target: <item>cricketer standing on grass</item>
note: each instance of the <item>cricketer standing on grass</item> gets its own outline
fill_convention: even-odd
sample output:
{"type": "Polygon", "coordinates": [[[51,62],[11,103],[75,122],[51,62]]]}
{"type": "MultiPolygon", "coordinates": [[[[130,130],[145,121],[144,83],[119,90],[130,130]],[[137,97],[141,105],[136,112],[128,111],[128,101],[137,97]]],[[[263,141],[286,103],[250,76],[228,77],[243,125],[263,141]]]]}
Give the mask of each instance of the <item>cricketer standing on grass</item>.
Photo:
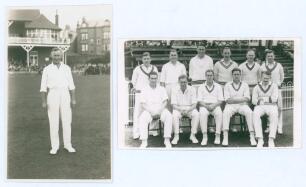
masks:
{"type": "Polygon", "coordinates": [[[63,56],[62,52],[57,48],[52,48],[51,55],[52,63],[45,67],[42,74],[41,85],[40,90],[42,97],[42,107],[47,108],[50,128],[51,149],[49,154],[56,155],[59,148],[59,119],[61,116],[63,131],[63,136],[64,148],[69,152],[76,152],[71,143],[71,127],[72,117],[71,104],[73,107],[76,103],[75,94],[75,87],[70,67],[65,64],[61,61],[63,56]]]}
{"type": "Polygon", "coordinates": [[[197,130],[199,122],[199,113],[196,109],[197,101],[195,88],[192,87],[187,84],[187,75],[182,74],[184,75],[179,76],[179,83],[180,85],[176,87],[172,90],[171,103],[173,107],[173,119],[174,137],[171,143],[175,145],[176,144],[178,143],[179,139],[179,129],[180,119],[183,117],[187,117],[192,120],[191,121],[191,131],[190,140],[194,143],[198,143],[198,141],[195,136],[197,132],[197,130]]]}
{"type": "Polygon", "coordinates": [[[176,50],[174,49],[172,49],[169,54],[170,62],[167,63],[163,65],[160,78],[161,86],[163,86],[167,89],[166,90],[170,101],[171,99],[171,89],[178,85],[178,77],[183,74],[186,74],[186,70],[185,65],[178,61],[178,55],[176,50]]]}
{"type": "Polygon", "coordinates": [[[213,59],[205,53],[205,47],[201,45],[200,44],[197,48],[197,55],[192,58],[191,59],[189,65],[189,76],[191,80],[192,86],[196,88],[196,92],[201,83],[202,84],[206,79],[205,74],[205,72],[209,69],[213,69],[213,59]]]}
{"type": "Polygon", "coordinates": [[[231,59],[231,51],[229,47],[225,47],[222,52],[223,59],[217,62],[216,63],[214,67],[214,80],[219,84],[223,86],[228,82],[232,81],[232,71],[233,69],[238,67],[237,63],[231,59]]]}
{"type": "Polygon", "coordinates": [[[241,80],[248,84],[248,85],[250,89],[250,94],[252,94],[253,88],[258,84],[256,83],[260,82],[260,64],[258,64],[255,60],[256,54],[255,56],[255,52],[253,49],[249,49],[251,50],[248,50],[246,56],[247,60],[241,64],[239,66],[242,72],[241,73],[241,80]]]}
{"type": "Polygon", "coordinates": [[[275,56],[274,51],[270,50],[267,50],[266,53],[266,62],[265,62],[261,65],[260,70],[262,72],[267,71],[271,72],[271,79],[278,87],[278,130],[277,130],[279,134],[283,134],[283,130],[282,107],[282,99],[281,84],[283,83],[284,79],[284,73],[283,66],[279,63],[275,61],[275,56]]]}
{"type": "Polygon", "coordinates": [[[161,86],[157,85],[158,74],[156,72],[152,72],[149,74],[149,78],[150,82],[148,87],[147,85],[142,91],[140,95],[140,102],[143,108],[144,109],[139,118],[140,138],[142,142],[140,146],[142,148],[146,148],[148,144],[147,140],[148,138],[148,127],[151,121],[155,119],[160,119],[164,126],[164,143],[167,148],[171,148],[170,137],[171,139],[172,125],[172,116],[166,106],[167,106],[168,97],[165,88],[161,86]]]}
{"type": "Polygon", "coordinates": [[[238,113],[245,116],[247,123],[250,135],[250,141],[252,146],[255,146],[256,144],[254,129],[253,124],[253,115],[252,111],[248,105],[250,98],[249,87],[247,83],[241,81],[241,70],[238,68],[234,68],[232,71],[233,81],[227,83],[224,88],[224,98],[226,102],[226,104],[223,113],[223,140],[222,145],[224,146],[228,146],[228,133],[230,122],[230,118],[236,113],[238,113]]]}
{"type": "Polygon", "coordinates": [[[133,87],[132,92],[136,93],[135,94],[135,102],[133,116],[133,138],[135,139],[139,138],[140,133],[139,131],[138,120],[139,116],[141,113],[141,107],[139,99],[139,95],[140,95],[142,89],[149,85],[149,79],[148,77],[151,72],[155,72],[158,73],[158,72],[157,68],[153,65],[150,64],[151,62],[150,52],[144,52],[142,56],[142,60],[143,64],[140,65],[135,68],[132,75],[132,81],[133,87]]]}
{"type": "Polygon", "coordinates": [[[278,94],[278,89],[277,85],[273,82],[271,82],[271,72],[265,70],[262,74],[262,82],[258,83],[258,85],[254,87],[252,98],[252,102],[255,107],[253,113],[253,122],[255,130],[256,138],[258,139],[257,146],[258,147],[263,147],[264,142],[263,137],[261,117],[265,114],[267,114],[269,118],[270,124],[270,128],[268,146],[271,147],[275,147],[274,140],[276,136],[278,120],[278,110],[277,106],[278,94]]]}
{"type": "Polygon", "coordinates": [[[220,144],[220,136],[222,125],[222,111],[220,106],[224,100],[222,87],[217,83],[213,81],[214,77],[214,73],[213,70],[207,70],[205,74],[206,76],[206,82],[204,83],[199,87],[197,96],[200,109],[199,108],[200,116],[200,125],[203,136],[202,140],[201,145],[207,145],[207,139],[208,141],[207,132],[207,125],[208,117],[211,113],[213,115],[216,123],[216,127],[215,138],[214,144],[220,144]]]}

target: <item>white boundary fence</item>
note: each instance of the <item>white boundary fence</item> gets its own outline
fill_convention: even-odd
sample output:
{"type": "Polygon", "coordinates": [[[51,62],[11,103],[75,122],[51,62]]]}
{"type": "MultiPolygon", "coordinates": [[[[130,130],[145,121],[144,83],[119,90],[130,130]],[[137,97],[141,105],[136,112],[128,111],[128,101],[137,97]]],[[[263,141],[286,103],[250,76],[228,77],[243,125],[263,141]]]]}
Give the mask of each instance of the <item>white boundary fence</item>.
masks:
{"type": "MultiPolygon", "coordinates": [[[[291,82],[286,82],[288,83],[284,83],[281,85],[282,95],[283,105],[282,110],[288,110],[293,109],[294,99],[294,90],[293,83],[291,82]]],[[[128,85],[129,85],[130,82],[127,82],[126,88],[129,90],[127,90],[128,96],[128,122],[125,124],[132,124],[133,122],[133,113],[135,101],[135,94],[131,92],[131,90],[128,85]]]]}

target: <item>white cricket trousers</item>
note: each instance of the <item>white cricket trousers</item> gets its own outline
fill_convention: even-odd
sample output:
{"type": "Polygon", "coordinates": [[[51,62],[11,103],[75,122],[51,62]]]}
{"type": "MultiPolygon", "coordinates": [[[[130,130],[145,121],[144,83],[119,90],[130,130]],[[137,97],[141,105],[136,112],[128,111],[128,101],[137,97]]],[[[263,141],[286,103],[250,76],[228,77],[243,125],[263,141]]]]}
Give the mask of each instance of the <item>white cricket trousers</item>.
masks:
{"type": "MultiPolygon", "coordinates": [[[[188,116],[191,120],[191,133],[196,135],[199,122],[199,112],[195,109],[188,113],[188,116]]],[[[177,110],[173,110],[173,115],[172,113],[173,119],[173,126],[174,132],[175,134],[179,134],[179,130],[180,120],[182,117],[181,112],[180,112],[177,110]]]]}
{"type": "Polygon", "coordinates": [[[221,106],[217,106],[212,112],[208,111],[205,107],[200,107],[200,125],[202,133],[207,133],[207,123],[209,114],[212,114],[214,117],[216,125],[216,134],[220,134],[221,133],[222,123],[222,111],[220,107],[221,106]]]}
{"type": "Polygon", "coordinates": [[[228,130],[229,130],[230,120],[231,117],[236,113],[238,113],[245,116],[249,131],[249,132],[253,132],[254,131],[253,122],[253,113],[249,106],[245,104],[226,104],[225,108],[223,112],[223,131],[228,130]]]}
{"type": "MultiPolygon", "coordinates": [[[[148,138],[148,127],[150,123],[153,119],[150,113],[146,111],[143,111],[139,118],[140,139],[141,140],[147,140],[148,138]]],[[[164,138],[171,138],[172,126],[172,116],[170,112],[166,109],[165,109],[161,112],[160,116],[160,120],[163,122],[164,128],[164,138]]]]}
{"type": "Polygon", "coordinates": [[[68,89],[50,89],[47,96],[48,111],[48,115],[50,128],[50,136],[52,149],[59,149],[59,118],[61,117],[63,133],[63,137],[64,147],[70,147],[71,145],[71,129],[72,113],[70,103],[70,94],[68,89]]]}
{"type": "Polygon", "coordinates": [[[262,125],[261,116],[264,116],[262,115],[267,114],[269,118],[270,124],[270,128],[269,137],[274,138],[276,137],[277,128],[278,124],[278,109],[277,105],[257,105],[259,106],[255,106],[253,114],[253,122],[255,130],[256,137],[259,138],[263,138],[262,125]]]}

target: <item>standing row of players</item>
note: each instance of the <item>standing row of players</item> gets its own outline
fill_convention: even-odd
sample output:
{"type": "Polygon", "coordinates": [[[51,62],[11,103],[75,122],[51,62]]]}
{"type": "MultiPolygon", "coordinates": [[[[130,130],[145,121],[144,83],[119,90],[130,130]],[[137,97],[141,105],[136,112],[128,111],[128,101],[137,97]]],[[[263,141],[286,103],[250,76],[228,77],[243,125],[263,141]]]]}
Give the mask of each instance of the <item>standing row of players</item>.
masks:
{"type": "MultiPolygon", "coordinates": [[[[186,115],[192,118],[192,132],[190,138],[193,143],[198,143],[194,135],[198,124],[197,119],[185,112],[198,104],[200,113],[210,113],[215,116],[216,126],[216,135],[215,144],[220,143],[220,134],[223,120],[223,145],[228,145],[228,130],[230,116],[237,112],[245,115],[250,132],[251,145],[256,145],[253,128],[253,122],[252,117],[256,113],[246,115],[246,112],[239,111],[243,108],[235,106],[234,109],[225,107],[224,112],[229,110],[226,114],[229,118],[224,116],[220,107],[224,99],[227,104],[246,104],[251,98],[250,93],[254,93],[253,89],[261,91],[263,95],[257,94],[258,101],[256,101],[256,96],[252,96],[252,101],[264,106],[259,115],[268,114],[271,128],[270,134],[269,145],[274,146],[274,140],[276,132],[282,133],[281,97],[280,86],[283,81],[284,77],[283,69],[282,65],[274,61],[275,56],[272,50],[267,51],[266,56],[266,61],[261,65],[255,62],[255,52],[249,49],[246,54],[247,60],[238,67],[237,63],[232,60],[230,48],[223,48],[223,58],[214,65],[211,57],[205,54],[205,46],[198,46],[197,50],[198,54],[190,60],[189,69],[189,76],[191,80],[192,86],[195,90],[195,98],[188,96],[188,92],[183,91],[178,99],[175,95],[179,89],[183,90],[182,85],[186,81],[186,87],[190,89],[187,85],[186,67],[178,61],[178,56],[176,50],[171,50],[169,55],[170,61],[163,66],[160,78],[159,78],[161,87],[157,85],[158,75],[154,81],[150,77],[152,73],[157,75],[158,72],[156,67],[150,64],[151,60],[149,52],[144,52],[142,59],[143,63],[135,68],[133,72],[132,81],[134,87],[135,99],[133,134],[134,138],[139,138],[143,140],[142,147],[147,147],[147,127],[150,121],[155,118],[160,118],[164,123],[164,129],[165,145],[170,148],[171,144],[175,144],[179,141],[178,130],[179,118],[186,115]],[[173,117],[169,117],[169,113],[162,115],[163,111],[168,104],[168,109],[173,108],[173,117]],[[189,109],[180,110],[176,110],[177,106],[176,101],[181,102],[184,107],[189,109]],[[166,100],[159,91],[164,89],[166,90],[166,100]],[[173,125],[174,137],[170,144],[170,139],[173,125]],[[278,114],[276,122],[274,121],[275,114],[278,114]],[[207,95],[200,96],[206,91],[207,95]],[[170,119],[165,120],[165,115],[170,119]],[[220,94],[213,96],[215,92],[220,94]],[[258,89],[254,89],[257,84],[258,89]],[[263,81],[266,76],[266,82],[263,81]],[[141,131],[146,128],[145,132],[141,131]],[[262,72],[265,72],[262,77],[262,72]],[[275,94],[275,87],[277,91],[275,94]],[[234,93],[228,94],[232,91],[234,93]]],[[[200,115],[199,119],[203,135],[202,145],[207,145],[207,118],[200,115]]],[[[256,135],[258,139],[257,146],[262,146],[263,142],[260,136],[263,136],[258,132],[256,135]]]]}

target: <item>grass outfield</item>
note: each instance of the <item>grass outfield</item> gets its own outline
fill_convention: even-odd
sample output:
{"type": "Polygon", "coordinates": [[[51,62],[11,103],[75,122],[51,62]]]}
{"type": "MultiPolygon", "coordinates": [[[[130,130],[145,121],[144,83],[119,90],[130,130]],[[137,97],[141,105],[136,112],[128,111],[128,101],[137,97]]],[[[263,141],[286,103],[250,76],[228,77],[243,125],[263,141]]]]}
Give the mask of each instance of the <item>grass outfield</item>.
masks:
{"type": "MultiPolygon", "coordinates": [[[[276,147],[289,147],[293,146],[293,110],[288,110],[283,112],[283,135],[277,135],[275,142],[276,147]]],[[[190,140],[189,141],[190,132],[185,132],[182,134],[180,134],[180,139],[177,145],[172,146],[178,148],[190,148],[194,147],[203,148],[215,148],[217,147],[224,148],[220,145],[213,145],[214,139],[214,134],[209,133],[208,138],[208,144],[204,147],[200,145],[202,138],[202,134],[198,132],[196,136],[200,143],[196,144],[192,144],[190,140]]],[[[229,133],[229,147],[250,147],[249,136],[246,132],[245,134],[241,133],[229,133]]],[[[141,143],[140,139],[134,140],[132,134],[132,126],[128,126],[124,129],[126,130],[125,135],[125,143],[127,147],[139,147],[141,143]]],[[[154,137],[149,135],[148,142],[148,147],[164,147],[163,140],[161,136],[154,137]]],[[[268,134],[264,134],[265,142],[264,146],[268,146],[267,144],[268,138],[268,134]]]]}
{"type": "Polygon", "coordinates": [[[9,179],[111,179],[111,174],[110,121],[110,75],[96,76],[87,76],[75,75],[74,80],[76,87],[76,94],[77,106],[73,109],[72,130],[72,143],[78,152],[70,153],[63,149],[61,127],[60,130],[60,149],[57,155],[49,155],[50,148],[49,127],[47,113],[41,106],[41,97],[39,92],[41,76],[36,74],[9,74],[8,79],[9,83],[8,112],[8,151],[7,170],[9,179]]]}

